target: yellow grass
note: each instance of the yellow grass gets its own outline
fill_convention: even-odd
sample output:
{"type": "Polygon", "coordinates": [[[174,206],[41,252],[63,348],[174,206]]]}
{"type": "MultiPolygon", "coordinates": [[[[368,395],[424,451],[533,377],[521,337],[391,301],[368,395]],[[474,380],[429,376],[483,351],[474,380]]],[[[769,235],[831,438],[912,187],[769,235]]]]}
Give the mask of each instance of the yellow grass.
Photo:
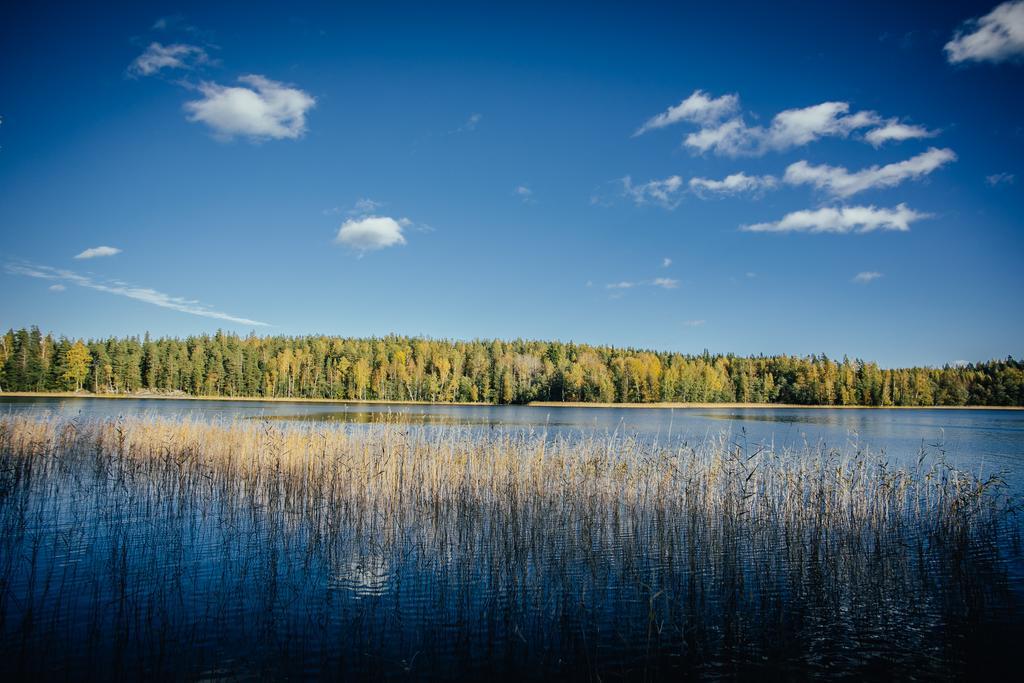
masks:
{"type": "Polygon", "coordinates": [[[314,507],[356,500],[368,510],[414,514],[437,505],[488,504],[515,507],[528,503],[560,510],[572,507],[601,518],[613,506],[652,508],[671,515],[699,513],[717,519],[741,518],[840,528],[905,523],[909,518],[930,524],[960,521],[967,512],[985,509],[987,488],[995,484],[937,462],[924,469],[922,457],[916,469],[897,468],[866,453],[776,452],[760,448],[752,452],[720,440],[700,446],[652,446],[630,439],[556,439],[500,434],[479,439],[460,429],[440,430],[433,435],[391,428],[363,431],[236,422],[210,423],[193,420],[131,419],[78,422],[15,416],[0,418],[0,448],[9,459],[100,458],[109,466],[157,481],[175,473],[177,480],[214,493],[231,490],[262,498],[283,487],[290,495],[314,507]]]}

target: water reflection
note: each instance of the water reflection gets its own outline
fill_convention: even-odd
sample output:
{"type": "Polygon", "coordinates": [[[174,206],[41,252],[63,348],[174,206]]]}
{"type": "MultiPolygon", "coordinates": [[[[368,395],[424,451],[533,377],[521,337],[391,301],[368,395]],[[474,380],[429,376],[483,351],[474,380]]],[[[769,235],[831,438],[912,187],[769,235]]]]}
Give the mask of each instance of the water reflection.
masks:
{"type": "Polygon", "coordinates": [[[0,671],[12,677],[192,678],[196,677],[493,678],[634,678],[723,677],[960,678],[982,674],[1005,662],[1022,630],[1018,535],[1012,519],[980,505],[974,491],[987,482],[959,475],[933,453],[913,471],[824,449],[789,455],[712,443],[706,451],[628,439],[584,442],[499,436],[479,441],[473,431],[382,426],[370,432],[252,424],[217,425],[79,422],[0,429],[0,671]]]}
{"type": "Polygon", "coordinates": [[[472,415],[455,415],[451,414],[405,411],[369,411],[347,410],[337,411],[305,412],[298,414],[270,414],[245,416],[247,420],[308,423],[386,424],[473,426],[495,427],[500,426],[533,426],[526,422],[517,423],[499,422],[487,417],[472,415]]]}
{"type": "Polygon", "coordinates": [[[383,595],[387,591],[389,578],[392,572],[390,562],[383,554],[359,554],[336,563],[329,569],[330,575],[327,584],[330,589],[346,591],[357,597],[374,597],[383,595]]]}

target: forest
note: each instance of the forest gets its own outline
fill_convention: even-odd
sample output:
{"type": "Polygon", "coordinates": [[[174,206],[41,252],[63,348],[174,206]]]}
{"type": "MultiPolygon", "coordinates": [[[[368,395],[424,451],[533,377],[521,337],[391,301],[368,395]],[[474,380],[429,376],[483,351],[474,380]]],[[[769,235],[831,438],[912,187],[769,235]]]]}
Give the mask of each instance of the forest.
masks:
{"type": "Polygon", "coordinates": [[[881,368],[877,363],[854,359],[833,360],[824,356],[741,356],[704,353],[696,355],[551,341],[515,340],[452,341],[410,337],[348,338],[329,336],[243,336],[222,332],[211,335],[152,339],[150,335],[90,340],[59,338],[35,328],[10,330],[0,338],[0,392],[86,391],[101,394],[161,393],[206,396],[452,402],[523,403],[534,401],[650,403],[655,402],[734,402],[823,405],[906,406],[1024,406],[1024,362],[1012,358],[945,367],[881,368]]]}

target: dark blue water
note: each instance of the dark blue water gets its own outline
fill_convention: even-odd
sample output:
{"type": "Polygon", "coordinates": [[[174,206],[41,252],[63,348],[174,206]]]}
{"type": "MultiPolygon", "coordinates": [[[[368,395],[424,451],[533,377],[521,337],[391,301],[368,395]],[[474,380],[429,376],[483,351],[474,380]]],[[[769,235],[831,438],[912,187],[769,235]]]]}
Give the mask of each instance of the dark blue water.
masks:
{"type": "MultiPolygon", "coordinates": [[[[864,680],[957,679],[993,675],[1015,660],[1013,649],[1024,636],[1024,576],[1018,523],[972,529],[968,539],[910,514],[902,525],[813,528],[720,515],[721,509],[675,508],[671,496],[646,504],[589,504],[591,493],[568,486],[549,498],[522,500],[503,488],[484,500],[410,498],[395,506],[360,502],[361,490],[333,498],[277,483],[275,469],[246,480],[217,479],[170,449],[144,463],[101,456],[89,431],[102,419],[149,416],[219,423],[249,422],[301,430],[337,429],[374,439],[398,430],[444,440],[446,433],[498,444],[505,435],[545,440],[671,445],[683,465],[688,444],[726,443],[759,452],[758,443],[808,459],[871,452],[896,465],[916,465],[920,456],[986,477],[999,473],[1013,496],[1024,497],[1024,412],[1008,410],[919,410],[732,408],[683,410],[505,406],[447,406],[74,398],[0,398],[0,415],[57,416],[72,422],[80,442],[63,457],[28,448],[29,455],[0,451],[0,678],[243,679],[251,678],[676,680],[681,677],[864,680]]],[[[344,481],[343,464],[318,481],[344,481]]]]}

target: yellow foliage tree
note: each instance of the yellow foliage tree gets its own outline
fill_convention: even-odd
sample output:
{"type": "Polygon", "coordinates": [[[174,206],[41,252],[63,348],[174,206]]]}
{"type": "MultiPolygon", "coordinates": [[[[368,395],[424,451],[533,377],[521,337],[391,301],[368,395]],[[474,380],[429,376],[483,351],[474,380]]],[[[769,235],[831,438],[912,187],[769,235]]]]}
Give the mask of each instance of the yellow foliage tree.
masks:
{"type": "Polygon", "coordinates": [[[68,349],[63,358],[63,366],[62,379],[73,384],[75,392],[81,390],[84,382],[88,377],[92,360],[91,354],[83,342],[79,340],[68,349]]]}

